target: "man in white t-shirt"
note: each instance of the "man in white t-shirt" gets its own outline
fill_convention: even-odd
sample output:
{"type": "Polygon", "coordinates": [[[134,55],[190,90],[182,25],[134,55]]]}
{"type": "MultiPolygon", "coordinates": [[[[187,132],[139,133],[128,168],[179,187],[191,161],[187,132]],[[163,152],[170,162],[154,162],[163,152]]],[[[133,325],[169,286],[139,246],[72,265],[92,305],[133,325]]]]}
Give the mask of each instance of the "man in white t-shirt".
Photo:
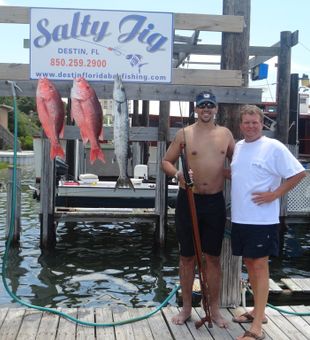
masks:
{"type": "Polygon", "coordinates": [[[251,286],[254,296],[254,309],[239,316],[233,318],[233,322],[244,323],[251,323],[250,329],[237,339],[241,340],[258,339],[264,339],[265,335],[262,329],[262,323],[266,323],[265,308],[267,303],[269,290],[269,268],[268,261],[270,256],[278,256],[278,230],[280,207],[279,198],[285,194],[306,176],[303,166],[298,161],[287,148],[286,146],[277,140],[262,136],[263,124],[263,112],[255,105],[245,105],[240,111],[240,130],[245,138],[236,144],[231,166],[231,193],[232,245],[233,255],[242,256],[247,269],[251,286]]]}

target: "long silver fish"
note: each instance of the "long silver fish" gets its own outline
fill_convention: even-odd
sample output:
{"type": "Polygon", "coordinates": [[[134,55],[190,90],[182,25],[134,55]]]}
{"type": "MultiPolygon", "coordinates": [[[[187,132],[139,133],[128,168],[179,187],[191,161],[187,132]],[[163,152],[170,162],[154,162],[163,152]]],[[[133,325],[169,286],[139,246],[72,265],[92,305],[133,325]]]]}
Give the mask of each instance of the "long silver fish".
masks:
{"type": "Polygon", "coordinates": [[[129,148],[129,122],[128,107],[126,95],[122,81],[119,75],[117,75],[114,80],[113,98],[114,128],[113,130],[114,134],[114,147],[115,157],[117,161],[119,168],[119,176],[116,183],[115,188],[126,187],[135,190],[133,184],[128,175],[128,161],[130,149],[129,148]]]}

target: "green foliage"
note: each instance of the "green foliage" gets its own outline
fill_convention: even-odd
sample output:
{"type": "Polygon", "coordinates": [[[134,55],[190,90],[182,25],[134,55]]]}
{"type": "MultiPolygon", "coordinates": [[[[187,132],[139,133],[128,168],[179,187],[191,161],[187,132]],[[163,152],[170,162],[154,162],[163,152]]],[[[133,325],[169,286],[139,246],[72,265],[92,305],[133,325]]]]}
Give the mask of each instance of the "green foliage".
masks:
{"type": "Polygon", "coordinates": [[[9,163],[5,162],[0,162],[0,170],[3,169],[5,169],[9,167],[9,163]]]}
{"type": "Polygon", "coordinates": [[[36,107],[35,98],[31,97],[19,97],[17,100],[17,105],[19,110],[22,112],[26,113],[27,115],[31,115],[32,113],[36,111],[36,107]]]}
{"type": "MultiPolygon", "coordinates": [[[[33,150],[33,136],[40,134],[41,129],[41,125],[39,121],[37,113],[35,112],[36,108],[35,99],[31,97],[17,97],[18,117],[18,130],[17,134],[23,150],[33,150]]],[[[0,97],[0,104],[4,104],[9,106],[14,107],[13,98],[11,97],[0,97]]],[[[14,133],[14,116],[13,112],[9,114],[8,121],[8,128],[11,133],[14,133]]]]}
{"type": "Polygon", "coordinates": [[[24,137],[20,137],[19,140],[21,144],[23,150],[33,150],[33,138],[30,136],[26,136],[24,137]]]}

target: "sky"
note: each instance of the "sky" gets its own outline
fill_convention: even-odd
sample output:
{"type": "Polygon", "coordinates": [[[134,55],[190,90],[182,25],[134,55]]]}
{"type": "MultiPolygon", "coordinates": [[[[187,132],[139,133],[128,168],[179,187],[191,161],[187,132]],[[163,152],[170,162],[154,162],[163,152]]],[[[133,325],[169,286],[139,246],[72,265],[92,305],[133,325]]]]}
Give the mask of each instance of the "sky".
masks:
{"type": "MultiPolygon", "coordinates": [[[[298,73],[300,78],[304,74],[310,75],[310,47],[309,0],[251,0],[251,13],[250,46],[271,46],[280,41],[280,31],[299,31],[299,44],[292,48],[291,73],[298,73]]],[[[0,0],[0,6],[50,7],[55,8],[73,8],[72,4],[74,3],[74,8],[117,10],[155,11],[181,13],[222,14],[222,0],[197,0],[193,1],[171,0],[158,0],[154,1],[136,0],[119,0],[114,2],[102,0],[77,0],[73,1],[59,0],[30,0],[26,1],[18,0],[0,0]]],[[[29,25],[0,24],[1,50],[0,63],[29,63],[29,50],[23,48],[23,40],[29,38],[29,25]],[[7,33],[10,28],[10,34],[7,33]]],[[[250,86],[263,88],[263,101],[274,101],[276,84],[276,57],[268,61],[269,67],[268,78],[260,81],[250,82],[250,86]]],[[[215,32],[209,32],[200,36],[203,40],[199,43],[212,44],[221,44],[221,33],[215,32]]],[[[217,67],[208,65],[204,68],[212,68],[217,67]]],[[[203,67],[191,65],[189,67],[203,67]]],[[[192,57],[191,61],[198,60],[192,57]]],[[[183,35],[193,34],[188,32],[183,35]]]]}

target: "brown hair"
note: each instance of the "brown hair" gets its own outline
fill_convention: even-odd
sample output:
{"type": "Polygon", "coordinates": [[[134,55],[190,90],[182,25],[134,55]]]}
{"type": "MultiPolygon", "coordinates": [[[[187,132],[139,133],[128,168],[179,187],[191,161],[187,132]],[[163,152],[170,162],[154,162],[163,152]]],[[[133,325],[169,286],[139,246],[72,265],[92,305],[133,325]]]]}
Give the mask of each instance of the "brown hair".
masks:
{"type": "Polygon", "coordinates": [[[239,119],[241,123],[242,121],[243,116],[247,114],[251,115],[255,115],[255,114],[259,116],[260,117],[260,121],[263,122],[264,118],[264,115],[261,109],[255,105],[243,105],[240,110],[240,114],[239,119]]]}

